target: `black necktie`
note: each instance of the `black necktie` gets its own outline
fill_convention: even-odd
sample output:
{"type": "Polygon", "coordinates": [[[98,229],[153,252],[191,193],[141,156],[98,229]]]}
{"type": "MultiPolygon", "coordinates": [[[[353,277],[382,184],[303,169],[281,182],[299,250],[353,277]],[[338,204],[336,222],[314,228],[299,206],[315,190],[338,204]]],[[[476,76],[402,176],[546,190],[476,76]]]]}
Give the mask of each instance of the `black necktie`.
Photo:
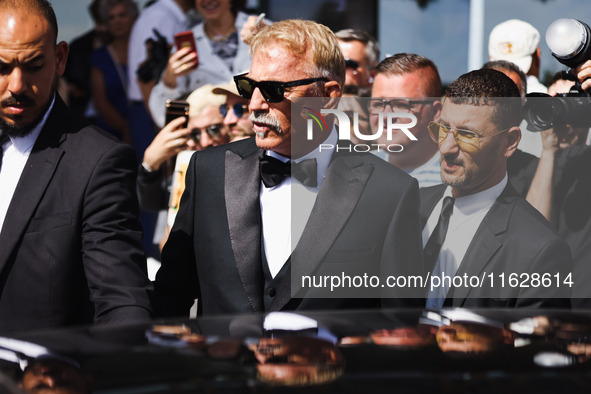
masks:
{"type": "Polygon", "coordinates": [[[437,224],[429,238],[424,249],[425,268],[431,270],[433,269],[438,257],[448,229],[450,217],[453,211],[453,207],[455,199],[449,196],[444,198],[440,215],[437,224]]]}
{"type": "Polygon", "coordinates": [[[267,188],[273,187],[279,185],[287,176],[293,176],[305,186],[313,187],[317,187],[317,166],[316,159],[312,159],[304,160],[298,163],[284,162],[271,156],[265,155],[260,158],[260,173],[262,181],[267,188]]]}
{"type": "Polygon", "coordinates": [[[3,156],[3,144],[9,140],[8,134],[7,136],[4,132],[0,131],[0,171],[1,171],[3,156]]]}

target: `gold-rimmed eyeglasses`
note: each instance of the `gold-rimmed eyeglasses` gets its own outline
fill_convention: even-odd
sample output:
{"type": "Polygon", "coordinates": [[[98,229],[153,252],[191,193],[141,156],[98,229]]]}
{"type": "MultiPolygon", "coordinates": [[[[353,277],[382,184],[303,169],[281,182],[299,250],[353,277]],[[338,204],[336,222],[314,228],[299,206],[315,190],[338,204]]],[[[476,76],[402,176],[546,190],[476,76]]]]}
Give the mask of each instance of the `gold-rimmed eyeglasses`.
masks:
{"type": "Polygon", "coordinates": [[[469,130],[461,129],[454,129],[448,126],[433,121],[429,123],[428,128],[429,133],[433,141],[440,145],[443,143],[449,133],[452,133],[455,140],[461,150],[469,152],[479,150],[481,141],[484,139],[496,136],[509,130],[511,127],[502,130],[491,135],[481,136],[469,130]]]}

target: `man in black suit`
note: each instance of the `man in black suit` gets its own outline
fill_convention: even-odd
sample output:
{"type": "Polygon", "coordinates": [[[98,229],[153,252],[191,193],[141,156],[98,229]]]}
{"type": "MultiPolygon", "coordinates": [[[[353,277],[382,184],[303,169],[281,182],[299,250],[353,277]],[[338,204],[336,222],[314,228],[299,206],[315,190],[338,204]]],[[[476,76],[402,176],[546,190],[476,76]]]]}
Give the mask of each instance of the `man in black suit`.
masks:
{"type": "Polygon", "coordinates": [[[322,133],[315,133],[309,142],[302,130],[296,131],[296,121],[303,119],[290,106],[301,97],[322,97],[328,108],[336,108],[345,75],[345,62],[333,33],[324,26],[308,21],[288,20],[273,24],[256,35],[252,44],[253,62],[249,73],[235,77],[239,93],[250,101],[249,109],[256,137],[195,153],[189,166],[185,190],[177,217],[162,256],[162,265],[155,282],[157,312],[164,315],[187,315],[194,298],[198,299],[199,313],[204,315],[286,310],[374,307],[379,305],[382,288],[367,286],[340,288],[330,293],[330,285],[316,288],[302,282],[306,275],[316,275],[316,279],[339,275],[361,278],[365,274],[377,276],[403,272],[421,265],[420,238],[418,215],[418,191],[416,181],[395,167],[369,154],[355,152],[349,143],[337,142],[337,132],[328,116],[329,127],[322,133]],[[292,160],[293,178],[288,175],[283,181],[278,173],[270,174],[266,169],[292,160]],[[304,165],[310,165],[311,171],[302,177],[304,165]]]}
{"type": "Polygon", "coordinates": [[[571,288],[567,282],[572,267],[570,251],[565,242],[558,237],[544,217],[520,196],[507,181],[507,160],[515,151],[520,139],[519,125],[521,118],[519,91],[510,78],[495,70],[478,70],[462,75],[447,88],[440,123],[432,123],[429,128],[433,138],[439,142],[442,184],[421,190],[421,216],[425,249],[425,269],[432,271],[432,276],[477,277],[484,281],[482,287],[475,281],[435,287],[428,294],[427,306],[435,308],[445,305],[482,307],[552,306],[567,304],[571,288]],[[442,224],[447,222],[447,231],[441,232],[442,224]]]}
{"type": "Polygon", "coordinates": [[[137,164],[131,148],[114,140],[98,129],[89,125],[67,108],[55,91],[57,79],[64,71],[68,48],[65,42],[57,43],[57,22],[50,4],[45,0],[7,0],[0,3],[0,22],[4,27],[0,33],[0,136],[3,155],[0,175],[0,332],[47,328],[75,324],[120,322],[150,318],[151,310],[148,293],[151,287],[146,275],[145,258],[142,248],[135,184],[137,164]]]}

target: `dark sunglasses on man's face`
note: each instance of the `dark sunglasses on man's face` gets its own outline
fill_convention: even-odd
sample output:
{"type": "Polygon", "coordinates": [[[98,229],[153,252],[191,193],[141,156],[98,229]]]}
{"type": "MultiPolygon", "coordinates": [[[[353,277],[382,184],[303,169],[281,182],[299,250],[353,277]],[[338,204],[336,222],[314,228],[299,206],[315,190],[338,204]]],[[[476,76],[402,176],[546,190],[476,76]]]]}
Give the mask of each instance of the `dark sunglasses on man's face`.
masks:
{"type": "Polygon", "coordinates": [[[191,131],[191,138],[198,144],[200,143],[201,135],[202,131],[204,131],[212,138],[216,138],[220,137],[223,128],[223,124],[217,124],[211,125],[205,128],[193,128],[191,131]]]}
{"type": "Polygon", "coordinates": [[[237,118],[241,118],[245,113],[248,113],[248,105],[246,104],[242,104],[236,103],[238,104],[235,104],[231,107],[229,106],[225,104],[220,105],[219,109],[220,109],[221,116],[225,118],[226,117],[228,113],[230,108],[233,108],[232,109],[234,113],[237,118]]]}
{"type": "Polygon", "coordinates": [[[255,89],[258,88],[266,101],[270,103],[280,103],[284,98],[285,88],[300,86],[322,81],[325,82],[329,80],[326,78],[311,78],[292,81],[288,82],[272,81],[255,81],[245,76],[247,74],[242,74],[233,77],[238,91],[241,97],[248,99],[251,99],[255,89]]]}
{"type": "Polygon", "coordinates": [[[345,59],[346,68],[349,68],[355,70],[360,66],[360,63],[357,61],[350,59],[346,58],[348,59],[345,59]]]}

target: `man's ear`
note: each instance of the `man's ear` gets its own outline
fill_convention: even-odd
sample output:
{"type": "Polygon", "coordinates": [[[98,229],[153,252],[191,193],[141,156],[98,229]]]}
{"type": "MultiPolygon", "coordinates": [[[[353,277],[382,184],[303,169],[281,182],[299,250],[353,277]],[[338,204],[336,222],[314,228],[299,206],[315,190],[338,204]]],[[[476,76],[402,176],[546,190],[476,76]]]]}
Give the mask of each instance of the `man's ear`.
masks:
{"type": "Polygon", "coordinates": [[[439,100],[435,100],[437,101],[433,101],[432,105],[433,117],[433,121],[438,122],[439,122],[441,116],[442,106],[442,102],[439,100]]]}
{"type": "Polygon", "coordinates": [[[505,157],[509,158],[509,157],[513,155],[517,148],[521,138],[521,131],[518,126],[514,126],[507,131],[508,137],[507,142],[508,140],[507,146],[505,150],[505,157]]]}
{"type": "Polygon", "coordinates": [[[69,49],[68,44],[64,41],[60,41],[56,46],[55,52],[56,60],[56,73],[58,76],[62,76],[65,70],[69,49]]]}
{"type": "Polygon", "coordinates": [[[339,99],[342,95],[342,90],[341,86],[338,82],[334,81],[329,81],[324,84],[325,93],[325,97],[328,97],[329,99],[325,107],[326,108],[337,108],[339,99]]]}

